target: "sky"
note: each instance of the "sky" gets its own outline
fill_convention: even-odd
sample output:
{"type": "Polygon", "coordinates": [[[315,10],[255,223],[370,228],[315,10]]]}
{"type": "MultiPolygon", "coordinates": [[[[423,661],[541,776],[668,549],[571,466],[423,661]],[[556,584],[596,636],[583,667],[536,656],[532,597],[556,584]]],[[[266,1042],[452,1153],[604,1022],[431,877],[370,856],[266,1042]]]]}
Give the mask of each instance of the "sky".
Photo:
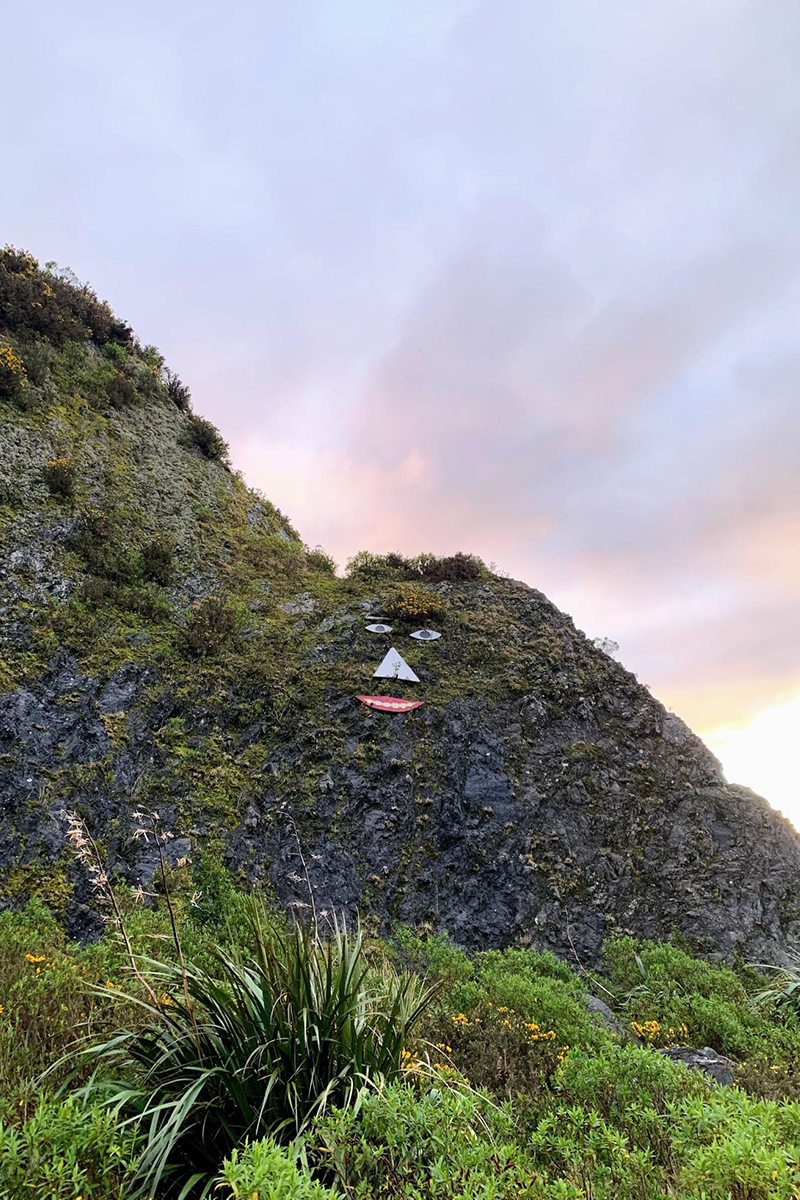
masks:
{"type": "Polygon", "coordinates": [[[587,634],[615,639],[621,661],[709,742],[732,780],[758,789],[800,825],[795,746],[800,732],[800,219],[800,8],[795,0],[443,0],[141,1],[135,5],[41,0],[5,14],[6,54],[0,84],[4,124],[0,195],[0,237],[85,277],[189,383],[196,409],[219,424],[246,479],[287,512],[308,543],[323,545],[342,565],[357,549],[472,553],[547,593],[587,634]]]}

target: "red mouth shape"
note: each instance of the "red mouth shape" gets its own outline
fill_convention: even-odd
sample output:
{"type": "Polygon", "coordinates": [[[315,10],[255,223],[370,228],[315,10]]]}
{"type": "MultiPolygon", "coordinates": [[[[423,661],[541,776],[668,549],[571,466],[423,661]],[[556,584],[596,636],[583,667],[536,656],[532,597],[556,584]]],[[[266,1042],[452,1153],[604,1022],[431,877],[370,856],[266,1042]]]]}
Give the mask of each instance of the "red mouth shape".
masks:
{"type": "Polygon", "coordinates": [[[357,698],[363,703],[369,707],[383,711],[392,712],[406,712],[422,705],[424,701],[413,701],[387,696],[374,696],[358,695],[357,698]]]}

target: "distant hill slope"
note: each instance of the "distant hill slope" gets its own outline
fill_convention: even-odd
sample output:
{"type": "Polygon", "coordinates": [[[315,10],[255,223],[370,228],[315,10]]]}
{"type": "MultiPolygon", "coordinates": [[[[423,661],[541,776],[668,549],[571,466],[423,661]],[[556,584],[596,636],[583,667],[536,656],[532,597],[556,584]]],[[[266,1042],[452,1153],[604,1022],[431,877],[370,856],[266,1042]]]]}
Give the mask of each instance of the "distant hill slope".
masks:
{"type": "Polygon", "coordinates": [[[87,288],[8,249],[0,260],[0,903],[14,903],[35,892],[57,907],[75,932],[90,932],[94,921],[90,883],[65,846],[64,808],[83,813],[114,871],[133,883],[148,879],[154,866],[149,848],[134,838],[136,808],[154,805],[176,833],[170,849],[174,863],[210,848],[234,871],[268,882],[283,905],[306,905],[310,880],[317,909],[360,909],[384,926],[393,919],[448,931],[466,946],[495,946],[517,939],[591,962],[608,932],[664,937],[679,931],[700,951],[776,957],[800,937],[800,837],[761,798],[725,783],[710,752],[621,666],[597,649],[539,591],[489,574],[477,561],[362,557],[348,579],[336,578],[325,555],[307,550],[284,516],[229,471],[224,444],[212,426],[191,414],[187,390],[87,288]],[[393,644],[420,678],[416,684],[372,680],[372,672],[393,644]],[[370,710],[356,696],[374,691],[423,700],[424,706],[401,716],[370,710]],[[390,618],[391,635],[367,632],[370,615],[390,618]],[[424,643],[408,635],[428,624],[443,637],[424,643]]]}

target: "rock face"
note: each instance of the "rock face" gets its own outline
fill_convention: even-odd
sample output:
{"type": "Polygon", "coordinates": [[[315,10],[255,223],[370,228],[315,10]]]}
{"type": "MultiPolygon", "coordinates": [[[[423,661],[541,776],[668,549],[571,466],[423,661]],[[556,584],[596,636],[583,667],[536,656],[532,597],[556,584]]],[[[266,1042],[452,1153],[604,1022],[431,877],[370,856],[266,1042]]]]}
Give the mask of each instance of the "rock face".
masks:
{"type": "Polygon", "coordinates": [[[673,1061],[682,1063],[691,1069],[702,1071],[721,1086],[731,1086],[734,1080],[737,1064],[730,1059],[719,1054],[710,1047],[699,1049],[688,1047],[672,1047],[663,1050],[664,1055],[673,1061]]]}
{"type": "MultiPolygon", "coordinates": [[[[702,952],[780,958],[800,939],[800,837],[762,798],[724,782],[716,760],[678,718],[669,714],[624,668],[596,648],[539,592],[518,582],[492,577],[408,585],[391,565],[342,580],[303,546],[280,513],[186,439],[192,419],[175,407],[161,381],[123,408],[109,407],[91,381],[103,367],[102,351],[74,344],[49,348],[49,377],[35,406],[0,400],[0,903],[13,904],[36,892],[61,910],[73,930],[89,933],[93,919],[87,880],[65,848],[63,809],[84,814],[115,872],[132,883],[147,879],[154,866],[133,833],[132,811],[149,802],[172,827],[174,862],[210,847],[234,871],[268,884],[281,904],[308,906],[310,881],[316,909],[359,909],[384,927],[393,920],[444,930],[468,947],[498,946],[517,939],[592,963],[607,934],[666,936],[678,931],[702,952]],[[358,702],[391,644],[420,678],[381,689],[426,703],[407,715],[376,712],[358,702]],[[54,494],[46,484],[46,463],[61,456],[75,473],[72,495],[54,494]],[[374,613],[391,614],[390,636],[365,630],[374,613]],[[424,624],[444,635],[427,643],[409,637],[424,624]]],[[[26,360],[32,340],[7,324],[0,338],[26,360]]],[[[132,342],[124,349],[131,378],[139,379],[144,353],[132,342]]]]}

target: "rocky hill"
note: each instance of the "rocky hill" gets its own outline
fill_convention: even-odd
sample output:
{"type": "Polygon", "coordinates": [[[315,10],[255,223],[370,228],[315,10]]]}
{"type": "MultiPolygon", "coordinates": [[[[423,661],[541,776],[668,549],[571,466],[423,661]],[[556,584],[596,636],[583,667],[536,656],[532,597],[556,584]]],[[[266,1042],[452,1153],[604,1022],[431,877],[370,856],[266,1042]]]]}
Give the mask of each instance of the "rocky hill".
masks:
{"type": "Polygon", "coordinates": [[[212,851],[237,873],[269,884],[281,904],[332,909],[359,909],[384,927],[393,920],[447,931],[466,946],[495,946],[518,940],[591,962],[609,931],[661,937],[678,932],[700,951],[776,958],[800,938],[800,837],[762,798],[725,782],[713,755],[624,668],[590,643],[539,591],[492,575],[477,560],[360,556],[347,578],[337,578],[323,553],[308,550],[283,515],[230,471],[225,444],[211,425],[192,414],[188,391],[162,360],[74,278],[8,249],[0,264],[0,905],[38,893],[79,933],[91,932],[95,919],[89,882],[65,845],[64,809],[84,815],[115,873],[134,884],[148,879],[155,867],[148,847],[134,838],[136,808],[155,806],[174,832],[172,863],[212,851]],[[372,672],[394,645],[420,680],[377,687],[372,672]],[[356,697],[376,690],[423,701],[423,706],[402,715],[371,710],[356,697]],[[369,617],[387,618],[391,634],[369,632],[369,617]],[[443,635],[426,643],[409,636],[424,625],[443,635]]]}

